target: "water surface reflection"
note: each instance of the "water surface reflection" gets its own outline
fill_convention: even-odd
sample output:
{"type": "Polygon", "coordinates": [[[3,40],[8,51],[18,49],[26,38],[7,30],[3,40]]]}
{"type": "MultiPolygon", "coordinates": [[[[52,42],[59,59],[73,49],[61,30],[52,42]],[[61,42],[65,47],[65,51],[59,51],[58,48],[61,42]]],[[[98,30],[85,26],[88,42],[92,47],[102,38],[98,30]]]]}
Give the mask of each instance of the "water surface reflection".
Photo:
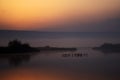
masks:
{"type": "Polygon", "coordinates": [[[0,57],[0,80],[120,80],[120,54],[115,54],[103,55],[105,54],[99,51],[95,51],[89,48],[80,48],[79,50],[74,52],[68,51],[49,51],[37,53],[36,55],[22,55],[6,56],[3,57],[3,56],[0,57]],[[9,64],[5,65],[6,60],[9,64]],[[12,66],[16,66],[14,67],[10,67],[8,65],[12,66]],[[5,67],[1,68],[3,66],[8,66],[8,67],[5,67]]]}
{"type": "Polygon", "coordinates": [[[0,57],[0,61],[4,62],[5,64],[5,62],[8,63],[9,66],[14,66],[15,67],[19,66],[23,63],[25,62],[29,62],[31,58],[32,55],[28,54],[15,54],[7,55],[1,54],[0,57]]]}

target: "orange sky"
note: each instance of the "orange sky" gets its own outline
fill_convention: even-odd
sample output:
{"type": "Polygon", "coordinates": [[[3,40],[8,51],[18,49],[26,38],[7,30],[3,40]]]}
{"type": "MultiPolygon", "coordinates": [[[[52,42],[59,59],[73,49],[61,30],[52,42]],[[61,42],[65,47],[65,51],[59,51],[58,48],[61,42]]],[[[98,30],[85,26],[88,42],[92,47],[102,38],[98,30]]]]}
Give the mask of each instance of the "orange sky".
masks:
{"type": "Polygon", "coordinates": [[[75,20],[79,20],[79,21],[84,23],[92,21],[98,21],[103,20],[112,16],[120,14],[117,12],[120,12],[120,0],[0,0],[0,23],[2,24],[9,25],[7,26],[0,26],[0,29],[10,29],[23,30],[28,29],[26,30],[39,29],[37,28],[41,29],[46,27],[47,29],[48,25],[59,24],[75,20]]]}

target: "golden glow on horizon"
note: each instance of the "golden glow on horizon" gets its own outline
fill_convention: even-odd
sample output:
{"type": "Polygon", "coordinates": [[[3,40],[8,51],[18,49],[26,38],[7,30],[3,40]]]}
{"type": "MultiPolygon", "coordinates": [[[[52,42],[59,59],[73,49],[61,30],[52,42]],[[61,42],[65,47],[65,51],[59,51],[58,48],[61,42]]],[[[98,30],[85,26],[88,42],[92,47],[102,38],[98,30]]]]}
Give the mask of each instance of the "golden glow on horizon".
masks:
{"type": "Polygon", "coordinates": [[[53,24],[57,22],[58,23],[64,21],[69,21],[70,19],[79,18],[79,20],[85,22],[90,20],[91,22],[91,18],[94,19],[102,19],[108,16],[116,15],[119,10],[120,12],[119,6],[120,8],[120,0],[0,0],[0,22],[3,23],[11,25],[11,26],[7,27],[6,25],[6,28],[19,29],[33,29],[38,27],[39,28],[43,26],[47,24],[53,24]],[[35,24],[39,24],[39,27],[38,26],[34,27],[30,27],[30,25],[37,25],[35,24]],[[14,27],[11,27],[12,25],[14,27]]]}
{"type": "Polygon", "coordinates": [[[47,71],[45,70],[41,70],[37,69],[39,70],[28,69],[24,69],[22,68],[23,69],[18,68],[20,69],[15,69],[7,71],[7,73],[5,70],[5,75],[4,73],[2,77],[0,77],[0,80],[73,80],[71,79],[67,76],[62,75],[61,73],[57,74],[53,71],[49,72],[51,70],[47,71]]]}
{"type": "Polygon", "coordinates": [[[8,71],[4,71],[4,72],[0,78],[0,80],[108,80],[112,78],[110,77],[109,79],[108,77],[96,74],[92,74],[88,73],[87,75],[87,73],[77,74],[73,72],[71,73],[72,72],[67,72],[66,70],[66,72],[62,70],[56,70],[58,71],[51,69],[52,70],[45,69],[47,70],[41,69],[43,70],[39,69],[38,70],[36,69],[37,70],[30,68],[32,69],[24,69],[19,68],[17,69],[13,69],[8,71]]]}

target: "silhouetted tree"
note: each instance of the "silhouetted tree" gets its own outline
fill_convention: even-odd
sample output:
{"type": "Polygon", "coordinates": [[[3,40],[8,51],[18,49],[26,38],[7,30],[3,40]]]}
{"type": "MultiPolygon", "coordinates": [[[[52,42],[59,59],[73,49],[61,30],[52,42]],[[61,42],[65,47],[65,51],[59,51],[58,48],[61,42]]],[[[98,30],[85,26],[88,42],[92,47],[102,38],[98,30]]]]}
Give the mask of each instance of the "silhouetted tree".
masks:
{"type": "Polygon", "coordinates": [[[16,40],[11,41],[8,43],[8,47],[17,47],[22,46],[22,43],[16,39],[16,40]]]}
{"type": "Polygon", "coordinates": [[[30,45],[26,43],[22,44],[21,42],[16,39],[16,40],[11,41],[8,43],[8,47],[13,48],[30,48],[30,45]]]}

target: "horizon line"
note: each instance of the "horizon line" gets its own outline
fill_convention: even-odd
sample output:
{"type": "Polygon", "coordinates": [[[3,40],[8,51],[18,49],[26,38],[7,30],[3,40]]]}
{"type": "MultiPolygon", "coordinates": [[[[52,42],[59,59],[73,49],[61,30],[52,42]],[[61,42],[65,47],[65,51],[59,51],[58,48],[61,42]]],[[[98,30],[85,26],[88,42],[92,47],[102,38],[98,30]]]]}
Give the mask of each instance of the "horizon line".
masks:
{"type": "Polygon", "coordinates": [[[77,32],[75,33],[79,32],[84,33],[90,33],[88,32],[92,33],[90,32],[103,33],[108,33],[106,32],[111,33],[113,33],[111,32],[116,33],[120,33],[119,31],[114,32],[116,31],[102,31],[104,32],[100,31],[101,32],[97,31],[46,31],[34,30],[16,30],[4,29],[0,29],[0,31],[10,31],[23,32],[63,32],[64,33],[69,32],[67,33],[73,32],[77,32]]]}

